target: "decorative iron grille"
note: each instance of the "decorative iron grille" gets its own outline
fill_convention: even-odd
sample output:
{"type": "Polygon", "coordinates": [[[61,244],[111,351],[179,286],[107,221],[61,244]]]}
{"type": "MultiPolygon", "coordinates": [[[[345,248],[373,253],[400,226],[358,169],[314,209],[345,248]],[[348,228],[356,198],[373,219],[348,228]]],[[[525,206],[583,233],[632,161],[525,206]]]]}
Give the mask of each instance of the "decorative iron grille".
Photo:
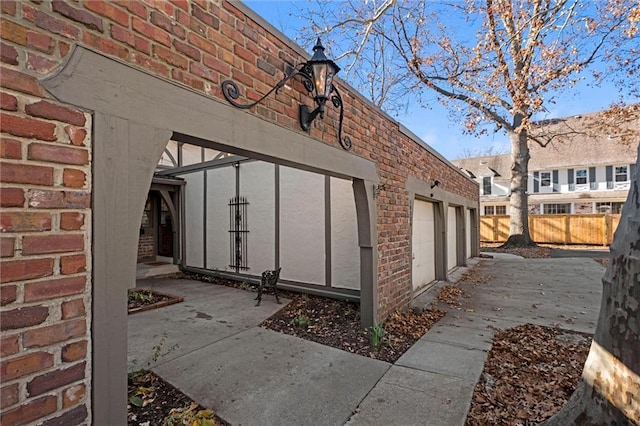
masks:
{"type": "Polygon", "coordinates": [[[247,241],[248,237],[247,210],[248,203],[245,197],[236,196],[230,199],[229,203],[230,221],[230,228],[229,232],[230,238],[230,267],[235,268],[236,272],[249,269],[248,264],[247,241]]]}

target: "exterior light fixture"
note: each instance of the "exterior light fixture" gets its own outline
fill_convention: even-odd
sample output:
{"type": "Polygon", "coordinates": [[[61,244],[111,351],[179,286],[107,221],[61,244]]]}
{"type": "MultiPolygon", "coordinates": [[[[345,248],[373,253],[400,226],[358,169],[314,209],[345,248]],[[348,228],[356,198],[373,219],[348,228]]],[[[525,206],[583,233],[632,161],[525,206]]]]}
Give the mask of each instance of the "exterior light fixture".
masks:
{"type": "Polygon", "coordinates": [[[228,102],[239,109],[248,109],[260,103],[272,93],[277,91],[285,85],[287,81],[297,75],[302,76],[302,81],[306,89],[312,96],[318,107],[312,110],[306,105],[299,105],[299,121],[301,128],[305,131],[309,131],[312,123],[318,115],[323,119],[326,101],[330,100],[334,107],[340,108],[338,132],[338,139],[342,147],[346,150],[352,149],[352,142],[348,136],[342,137],[343,115],[344,110],[342,98],[333,83],[333,79],[340,69],[332,60],[328,59],[324,53],[324,49],[319,37],[313,49],[314,54],[309,61],[297,65],[280,81],[268,92],[255,102],[248,104],[241,104],[235,101],[240,95],[239,88],[233,80],[226,80],[221,83],[223,93],[228,102]]]}
{"type": "Polygon", "coordinates": [[[442,183],[438,180],[436,180],[431,184],[430,188],[433,189],[435,187],[440,185],[442,183]]]}

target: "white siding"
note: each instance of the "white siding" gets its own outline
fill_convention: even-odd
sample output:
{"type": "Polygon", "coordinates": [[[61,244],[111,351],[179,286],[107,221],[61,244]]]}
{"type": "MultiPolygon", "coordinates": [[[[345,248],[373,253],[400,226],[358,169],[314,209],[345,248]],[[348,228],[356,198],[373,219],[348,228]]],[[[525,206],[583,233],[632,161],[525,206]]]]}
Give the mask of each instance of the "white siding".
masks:
{"type": "Polygon", "coordinates": [[[231,261],[229,245],[230,239],[229,233],[230,225],[228,204],[231,198],[235,196],[235,168],[230,166],[207,170],[207,211],[206,218],[207,250],[207,256],[206,269],[230,270],[229,265],[231,261]]]}
{"type": "Polygon", "coordinates": [[[275,268],[275,166],[269,163],[261,162],[250,162],[240,164],[240,195],[246,197],[249,203],[248,207],[248,265],[250,274],[259,275],[262,271],[275,268]]]}
{"type": "Polygon", "coordinates": [[[324,176],[286,167],[280,167],[280,235],[280,262],[282,269],[281,278],[291,280],[324,285],[325,281],[325,214],[324,191],[324,176]]]}
{"type": "Polygon", "coordinates": [[[189,174],[184,176],[186,183],[184,191],[185,195],[185,215],[184,219],[185,227],[185,247],[186,265],[200,268],[204,267],[203,247],[203,235],[202,231],[203,227],[203,203],[204,173],[200,172],[189,174]]]}
{"type": "Polygon", "coordinates": [[[492,186],[492,194],[490,195],[499,196],[504,196],[509,195],[509,188],[507,185],[494,183],[492,186]]]}
{"type": "Polygon", "coordinates": [[[357,237],[357,222],[355,202],[351,181],[331,177],[331,238],[332,286],[337,288],[360,289],[360,258],[357,237]]]}
{"type": "Polygon", "coordinates": [[[435,229],[434,210],[433,203],[420,200],[414,200],[413,214],[412,239],[412,273],[413,289],[415,290],[435,280],[435,229]]]}

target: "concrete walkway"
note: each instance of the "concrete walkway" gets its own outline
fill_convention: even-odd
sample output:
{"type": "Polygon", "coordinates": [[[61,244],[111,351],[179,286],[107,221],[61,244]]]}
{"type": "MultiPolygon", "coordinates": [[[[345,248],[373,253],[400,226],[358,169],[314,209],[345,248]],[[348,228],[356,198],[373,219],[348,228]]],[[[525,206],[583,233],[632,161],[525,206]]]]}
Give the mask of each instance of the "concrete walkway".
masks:
{"type": "MultiPolygon", "coordinates": [[[[280,307],[268,296],[259,309],[253,307],[252,294],[244,291],[181,280],[159,280],[156,285],[165,287],[163,291],[185,295],[185,303],[130,316],[129,327],[130,359],[145,359],[145,355],[153,351],[153,342],[167,333],[165,347],[178,343],[180,347],[157,361],[153,370],[200,403],[215,408],[219,416],[234,425],[463,425],[474,387],[482,371],[495,328],[507,328],[526,323],[532,323],[591,333],[595,330],[601,295],[601,278],[605,270],[599,263],[587,258],[549,259],[504,258],[480,259],[473,273],[479,283],[462,285],[467,298],[462,309],[453,309],[393,365],[255,327],[258,323],[280,307]]],[[[426,306],[433,298],[441,283],[415,301],[426,306]]],[[[460,277],[465,270],[461,268],[452,275],[460,277]]]]}

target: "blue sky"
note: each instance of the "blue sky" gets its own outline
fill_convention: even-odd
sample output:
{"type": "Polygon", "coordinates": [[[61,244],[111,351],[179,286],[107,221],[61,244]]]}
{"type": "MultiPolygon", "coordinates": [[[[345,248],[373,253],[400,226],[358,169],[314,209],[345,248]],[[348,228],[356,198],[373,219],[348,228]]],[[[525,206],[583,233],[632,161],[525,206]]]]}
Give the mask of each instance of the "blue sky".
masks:
{"type": "MultiPolygon", "coordinates": [[[[452,160],[460,157],[464,152],[479,149],[485,150],[491,146],[503,152],[508,152],[509,142],[506,134],[500,132],[481,137],[464,135],[460,126],[450,120],[446,109],[436,102],[435,97],[431,108],[427,109],[416,104],[408,109],[408,113],[400,115],[395,118],[446,158],[452,160]]],[[[617,99],[619,94],[616,88],[611,85],[605,84],[600,87],[593,87],[584,82],[579,82],[571,93],[557,100],[554,105],[545,105],[550,112],[542,118],[554,118],[595,112],[604,109],[617,99]]],[[[276,28],[293,40],[299,33],[299,28],[307,24],[303,19],[297,17],[300,9],[305,7],[310,3],[302,0],[243,0],[243,2],[276,28]]],[[[312,46],[301,46],[310,53],[312,46]]]]}

